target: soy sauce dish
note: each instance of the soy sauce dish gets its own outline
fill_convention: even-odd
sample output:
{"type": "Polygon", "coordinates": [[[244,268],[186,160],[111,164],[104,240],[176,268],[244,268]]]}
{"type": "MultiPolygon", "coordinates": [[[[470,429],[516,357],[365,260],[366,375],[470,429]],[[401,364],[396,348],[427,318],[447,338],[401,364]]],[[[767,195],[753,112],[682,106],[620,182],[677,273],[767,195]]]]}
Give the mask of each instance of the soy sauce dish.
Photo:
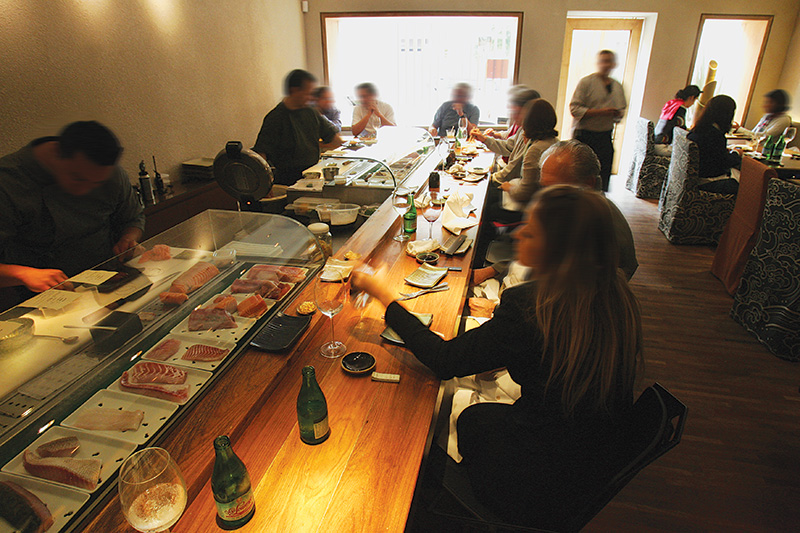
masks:
{"type": "Polygon", "coordinates": [[[342,369],[346,372],[355,375],[361,375],[370,373],[375,368],[376,364],[375,358],[370,354],[366,352],[351,352],[343,357],[341,361],[342,369]]]}
{"type": "Polygon", "coordinates": [[[433,265],[437,264],[439,257],[438,253],[430,252],[423,252],[416,255],[416,259],[418,263],[423,264],[425,263],[433,265]]]}

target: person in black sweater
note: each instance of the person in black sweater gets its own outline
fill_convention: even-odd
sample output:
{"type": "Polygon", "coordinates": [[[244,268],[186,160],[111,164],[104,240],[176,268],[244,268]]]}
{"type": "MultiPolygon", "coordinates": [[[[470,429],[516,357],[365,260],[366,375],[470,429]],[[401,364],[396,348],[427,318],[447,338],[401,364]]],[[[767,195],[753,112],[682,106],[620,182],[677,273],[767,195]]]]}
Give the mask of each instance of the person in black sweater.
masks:
{"type": "Polygon", "coordinates": [[[725,134],[730,130],[736,107],[735,101],[731,97],[724,95],[719,95],[712,98],[708,103],[704,111],[687,137],[698,145],[699,151],[699,174],[700,182],[699,189],[720,194],[737,194],[739,185],[738,181],[731,177],[731,168],[739,168],[741,164],[741,155],[737,152],[728,150],[725,134]]]}
{"type": "Polygon", "coordinates": [[[638,305],[618,265],[619,254],[608,202],[598,193],[564,184],[541,189],[535,196],[526,224],[517,235],[517,260],[534,271],[533,280],[506,290],[492,318],[479,327],[446,342],[421,324],[396,298],[383,274],[354,273],[352,283],[386,305],[386,322],[398,333],[415,356],[443,380],[506,367],[514,381],[521,385],[521,396],[513,405],[486,403],[469,406],[460,416],[457,423],[458,447],[473,488],[482,501],[506,521],[556,528],[585,505],[590,495],[607,482],[605,466],[615,451],[616,425],[632,405],[634,383],[641,356],[641,321],[638,305]]]}
{"type": "Polygon", "coordinates": [[[655,127],[655,143],[660,144],[667,145],[671,144],[673,136],[673,129],[676,127],[686,129],[686,112],[696,101],[699,96],[702,92],[698,86],[694,85],[690,85],[676,92],[674,98],[666,103],[663,108],[658,122],[655,127]]]}

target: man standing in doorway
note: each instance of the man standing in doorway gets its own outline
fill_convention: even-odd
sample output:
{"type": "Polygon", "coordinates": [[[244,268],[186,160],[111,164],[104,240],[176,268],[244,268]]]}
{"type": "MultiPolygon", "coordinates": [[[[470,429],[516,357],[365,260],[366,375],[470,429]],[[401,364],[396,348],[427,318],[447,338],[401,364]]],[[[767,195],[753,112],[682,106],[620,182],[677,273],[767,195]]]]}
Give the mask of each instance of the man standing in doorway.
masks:
{"type": "Polygon", "coordinates": [[[623,117],[627,104],[623,88],[619,82],[611,78],[610,74],[617,66],[615,53],[609,50],[603,50],[598,53],[597,72],[582,78],[577,85],[570,104],[570,111],[574,119],[573,134],[574,138],[588,145],[593,149],[601,163],[601,183],[603,191],[608,191],[614,152],[612,135],[614,127],[623,117]]]}

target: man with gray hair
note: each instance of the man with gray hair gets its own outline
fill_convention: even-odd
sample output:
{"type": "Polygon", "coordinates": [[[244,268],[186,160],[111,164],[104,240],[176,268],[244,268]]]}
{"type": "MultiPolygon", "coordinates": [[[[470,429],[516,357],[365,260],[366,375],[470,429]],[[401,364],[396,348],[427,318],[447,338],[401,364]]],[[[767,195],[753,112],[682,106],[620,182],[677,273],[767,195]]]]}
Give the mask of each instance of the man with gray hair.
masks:
{"type": "Polygon", "coordinates": [[[464,116],[468,119],[467,132],[471,131],[478,124],[480,116],[480,111],[478,107],[471,103],[472,93],[472,87],[466,83],[462,82],[456,84],[452,89],[451,96],[451,100],[443,103],[435,113],[432,125],[429,129],[432,135],[437,135],[441,137],[445,137],[448,129],[458,128],[459,122],[464,116]]]}

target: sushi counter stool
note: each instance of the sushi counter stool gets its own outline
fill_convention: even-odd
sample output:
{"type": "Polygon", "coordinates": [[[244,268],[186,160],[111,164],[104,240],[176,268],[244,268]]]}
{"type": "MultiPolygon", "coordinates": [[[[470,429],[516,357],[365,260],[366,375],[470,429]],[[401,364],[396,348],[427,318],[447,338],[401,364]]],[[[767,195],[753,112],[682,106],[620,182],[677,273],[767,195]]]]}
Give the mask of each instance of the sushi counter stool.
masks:
{"type": "MultiPolygon", "coordinates": [[[[578,531],[591,521],[641,470],[676,446],[680,441],[684,429],[688,408],[660,384],[656,383],[643,391],[635,403],[627,420],[622,426],[622,448],[601,442],[595,443],[599,454],[614,458],[603,466],[607,481],[604,486],[586,501],[580,503],[582,509],[565,522],[552,527],[558,531],[578,531]],[[613,453],[604,454],[603,450],[613,446],[613,453]]],[[[439,517],[443,524],[450,524],[454,521],[467,525],[478,526],[481,530],[502,531],[551,531],[538,528],[543,523],[507,523],[488,509],[478,500],[462,467],[456,464],[449,456],[445,456],[440,490],[429,506],[429,511],[435,517],[439,517]]],[[[430,454],[442,451],[434,446],[430,454]]]]}
{"type": "Polygon", "coordinates": [[[742,163],[739,189],[733,211],[721,237],[714,258],[711,271],[722,282],[729,294],[733,295],[737,289],[749,255],[755,244],[761,225],[768,183],[773,178],[778,178],[775,170],[749,157],[743,157],[742,163]]]}

